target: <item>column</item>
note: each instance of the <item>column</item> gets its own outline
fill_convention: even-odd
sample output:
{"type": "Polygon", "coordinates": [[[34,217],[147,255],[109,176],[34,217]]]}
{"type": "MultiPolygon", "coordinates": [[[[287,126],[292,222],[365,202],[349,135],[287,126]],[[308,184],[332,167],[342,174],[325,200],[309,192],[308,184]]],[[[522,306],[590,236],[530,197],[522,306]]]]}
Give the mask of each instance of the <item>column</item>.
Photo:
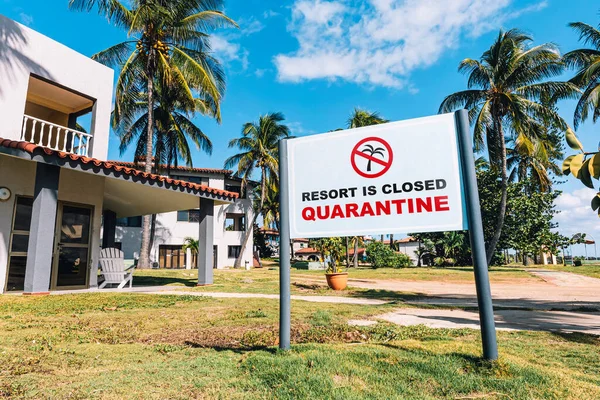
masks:
{"type": "Polygon", "coordinates": [[[37,162],[32,213],[24,287],[24,294],[45,294],[49,292],[54,249],[55,226],[58,197],[58,191],[60,172],[60,167],[37,162]]]}
{"type": "Polygon", "coordinates": [[[213,282],[213,256],[214,234],[214,202],[212,199],[200,198],[200,208],[199,212],[200,216],[199,231],[199,246],[197,259],[198,267],[198,286],[211,285],[213,282]]]}
{"type": "Polygon", "coordinates": [[[102,248],[114,248],[115,244],[116,224],[116,213],[110,210],[103,210],[103,227],[102,248]]]}

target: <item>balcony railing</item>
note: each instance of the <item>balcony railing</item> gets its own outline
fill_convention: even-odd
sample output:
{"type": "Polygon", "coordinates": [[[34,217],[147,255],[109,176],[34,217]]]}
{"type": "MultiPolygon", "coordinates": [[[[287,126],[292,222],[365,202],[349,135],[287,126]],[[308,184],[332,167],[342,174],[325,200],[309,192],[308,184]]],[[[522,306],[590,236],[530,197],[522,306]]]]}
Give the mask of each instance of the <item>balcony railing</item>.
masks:
{"type": "Polygon", "coordinates": [[[75,154],[83,156],[88,156],[88,154],[92,139],[92,135],[36,118],[28,115],[24,115],[21,136],[21,140],[27,141],[34,144],[49,148],[53,150],[75,154]]]}

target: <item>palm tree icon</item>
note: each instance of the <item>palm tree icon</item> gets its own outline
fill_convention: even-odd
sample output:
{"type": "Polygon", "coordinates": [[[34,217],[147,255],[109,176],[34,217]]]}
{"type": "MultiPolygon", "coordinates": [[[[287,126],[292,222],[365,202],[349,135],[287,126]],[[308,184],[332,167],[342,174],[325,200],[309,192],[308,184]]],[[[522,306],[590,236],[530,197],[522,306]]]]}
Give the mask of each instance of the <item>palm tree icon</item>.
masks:
{"type": "MultiPolygon", "coordinates": [[[[370,144],[366,144],[362,150],[360,151],[373,157],[376,155],[379,155],[383,157],[385,156],[385,152],[384,154],[385,149],[381,147],[377,147],[375,148],[371,145],[370,144]]],[[[371,157],[369,160],[367,164],[367,172],[371,172],[372,161],[371,157]]]]}

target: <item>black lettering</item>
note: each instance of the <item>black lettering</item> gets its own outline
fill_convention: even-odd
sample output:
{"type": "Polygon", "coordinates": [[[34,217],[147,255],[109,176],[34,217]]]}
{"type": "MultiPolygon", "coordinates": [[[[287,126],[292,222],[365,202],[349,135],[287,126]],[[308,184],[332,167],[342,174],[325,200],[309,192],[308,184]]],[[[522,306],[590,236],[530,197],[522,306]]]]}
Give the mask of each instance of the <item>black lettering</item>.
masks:
{"type": "Polygon", "coordinates": [[[330,190],[329,193],[329,198],[332,199],[336,199],[338,196],[338,191],[336,190],[330,190]]]}
{"type": "Polygon", "coordinates": [[[390,184],[384,184],[382,187],[382,193],[386,194],[390,194],[392,189],[390,184]]]}
{"type": "Polygon", "coordinates": [[[402,190],[405,192],[409,192],[413,190],[413,186],[411,182],[406,182],[402,184],[402,190]]]}
{"type": "Polygon", "coordinates": [[[375,186],[370,186],[366,189],[368,189],[368,195],[375,195],[377,194],[377,190],[375,186]]]}
{"type": "Polygon", "coordinates": [[[432,180],[426,180],[425,183],[425,190],[434,190],[435,186],[434,185],[434,181],[432,180]]]}
{"type": "Polygon", "coordinates": [[[445,180],[443,179],[437,179],[436,182],[436,189],[440,190],[446,188],[447,185],[445,180]]]}
{"type": "Polygon", "coordinates": [[[318,191],[314,191],[312,192],[311,193],[311,200],[314,201],[319,200],[318,193],[318,191]]]}
{"type": "Polygon", "coordinates": [[[307,192],[303,192],[302,195],[302,201],[310,201],[310,193],[307,192]]]}
{"type": "Polygon", "coordinates": [[[322,200],[326,200],[327,198],[327,192],[326,190],[322,190],[321,192],[320,190],[320,199],[322,200]]]}
{"type": "Polygon", "coordinates": [[[342,198],[347,198],[348,196],[348,189],[344,188],[339,190],[339,197],[342,198]]]}
{"type": "Polygon", "coordinates": [[[418,181],[414,183],[414,187],[415,191],[422,191],[424,188],[423,182],[422,181],[418,181]]]}
{"type": "Polygon", "coordinates": [[[357,189],[356,187],[352,187],[354,188],[350,188],[349,190],[351,194],[350,196],[353,197],[355,197],[356,194],[355,193],[357,189]]]}

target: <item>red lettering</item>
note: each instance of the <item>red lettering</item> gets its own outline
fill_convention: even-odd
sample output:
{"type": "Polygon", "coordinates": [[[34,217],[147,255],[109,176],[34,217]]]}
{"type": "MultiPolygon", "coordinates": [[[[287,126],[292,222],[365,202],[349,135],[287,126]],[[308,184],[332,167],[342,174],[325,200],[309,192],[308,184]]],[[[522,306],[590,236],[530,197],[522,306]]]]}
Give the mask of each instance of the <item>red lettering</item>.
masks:
{"type": "Polygon", "coordinates": [[[448,196],[437,196],[435,197],[434,198],[435,210],[438,211],[449,211],[450,209],[449,205],[448,204],[448,196]]]}
{"type": "Polygon", "coordinates": [[[371,203],[366,202],[364,204],[363,202],[362,211],[361,209],[360,217],[363,217],[367,215],[367,214],[370,216],[375,216],[374,212],[370,204],[371,203]]]}
{"type": "Polygon", "coordinates": [[[376,213],[378,216],[382,214],[382,212],[386,215],[390,215],[390,205],[389,201],[382,202],[378,201],[375,203],[376,207],[376,213]]]}
{"type": "Polygon", "coordinates": [[[318,206],[317,209],[317,217],[320,219],[325,219],[329,218],[330,210],[330,206],[326,205],[327,206],[318,206]],[[324,213],[322,214],[321,212],[323,209],[324,213]]]}
{"type": "Polygon", "coordinates": [[[334,205],[331,216],[331,219],[333,219],[337,217],[341,218],[345,218],[344,214],[340,205],[334,205]]]}
{"type": "Polygon", "coordinates": [[[414,213],[414,210],[413,199],[409,199],[407,200],[408,208],[408,212],[410,213],[414,213]]]}
{"type": "Polygon", "coordinates": [[[358,204],[354,203],[348,203],[350,204],[346,204],[346,216],[349,217],[359,217],[358,210],[358,204]]]}
{"type": "Polygon", "coordinates": [[[406,200],[404,199],[394,199],[396,200],[390,200],[392,201],[390,202],[396,206],[397,214],[402,214],[402,204],[406,202],[406,200]]]}
{"type": "Polygon", "coordinates": [[[428,212],[432,212],[433,211],[432,206],[431,197],[426,197],[425,199],[419,198],[415,198],[416,208],[418,213],[422,212],[424,210],[428,212]]]}

